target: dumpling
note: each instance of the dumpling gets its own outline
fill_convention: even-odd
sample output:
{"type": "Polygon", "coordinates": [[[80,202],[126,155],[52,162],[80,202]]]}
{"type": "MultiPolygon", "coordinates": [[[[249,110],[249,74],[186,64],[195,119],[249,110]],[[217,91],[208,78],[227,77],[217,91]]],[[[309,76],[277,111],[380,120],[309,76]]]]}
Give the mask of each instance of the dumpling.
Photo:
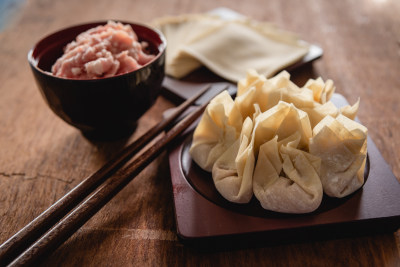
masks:
{"type": "Polygon", "coordinates": [[[335,87],[332,80],[328,79],[325,83],[322,78],[319,77],[317,80],[309,79],[304,86],[303,89],[307,89],[312,91],[314,100],[313,106],[309,107],[304,107],[301,109],[308,113],[312,127],[314,128],[321,120],[327,116],[336,117],[341,114],[353,120],[355,119],[358,110],[359,104],[359,99],[353,106],[347,105],[338,109],[330,100],[335,92],[335,87]]]}
{"type": "Polygon", "coordinates": [[[190,149],[190,154],[194,161],[202,168],[207,171],[211,172],[214,163],[239,136],[242,126],[242,118],[231,97],[227,91],[223,91],[212,100],[207,107],[198,125],[194,131],[192,145],[190,149]]]}
{"type": "Polygon", "coordinates": [[[212,173],[213,180],[216,188],[223,197],[231,202],[240,203],[245,203],[249,202],[253,195],[252,183],[253,179],[253,173],[255,161],[253,146],[251,142],[251,134],[253,127],[253,123],[251,117],[247,117],[243,124],[243,126],[240,137],[219,157],[213,166],[212,173]]]}
{"type": "Polygon", "coordinates": [[[273,107],[281,101],[294,104],[296,107],[301,109],[306,108],[313,108],[315,103],[312,90],[308,88],[300,88],[290,80],[290,74],[284,70],[272,78],[266,80],[265,76],[259,74],[254,70],[249,70],[245,79],[242,79],[238,84],[238,93],[235,101],[242,113],[242,115],[251,113],[252,103],[257,103],[263,112],[273,107]]]}
{"type": "Polygon", "coordinates": [[[309,139],[312,135],[311,127],[307,113],[297,108],[292,104],[281,101],[272,108],[264,112],[255,118],[255,128],[253,133],[255,153],[258,153],[258,148],[264,143],[272,139],[277,135],[278,137],[278,142],[292,135],[297,132],[299,132],[300,136],[299,148],[308,148],[309,139]]]}
{"type": "Polygon", "coordinates": [[[280,212],[291,213],[306,213],[311,212],[318,208],[322,200],[323,194],[322,184],[319,178],[319,171],[321,162],[319,158],[296,148],[300,140],[300,134],[296,133],[285,140],[292,140],[286,144],[282,144],[278,143],[278,136],[265,143],[259,148],[259,152],[253,178],[253,190],[256,197],[260,202],[264,209],[280,212]]]}
{"type": "Polygon", "coordinates": [[[321,120],[327,116],[336,117],[339,113],[339,111],[337,107],[330,101],[327,102],[323,104],[315,103],[313,107],[311,108],[303,108],[303,112],[304,111],[308,114],[310,121],[311,127],[314,128],[321,120]]]}
{"type": "Polygon", "coordinates": [[[321,171],[320,176],[324,191],[328,195],[334,197],[344,197],[354,192],[362,186],[364,182],[364,170],[366,161],[367,143],[367,128],[343,115],[339,115],[336,119],[329,116],[325,117],[321,122],[316,125],[313,130],[313,136],[310,141],[309,149],[310,153],[321,158],[321,171]]]}
{"type": "Polygon", "coordinates": [[[360,99],[358,99],[358,101],[352,106],[348,105],[340,108],[339,113],[352,120],[354,120],[358,111],[360,99]]]}
{"type": "Polygon", "coordinates": [[[247,71],[246,78],[238,81],[238,93],[235,102],[244,118],[253,112],[253,103],[258,103],[262,112],[263,112],[273,107],[281,101],[292,103],[295,107],[308,113],[312,128],[320,122],[324,117],[328,116],[337,117],[340,113],[354,121],[359,105],[359,100],[352,106],[348,105],[338,109],[330,100],[335,91],[335,87],[332,80],[323,81],[322,78],[315,79],[309,79],[303,87],[299,87],[290,80],[290,73],[283,71],[268,80],[265,76],[258,74],[255,70],[251,69],[247,71]]]}
{"type": "Polygon", "coordinates": [[[281,101],[277,105],[256,117],[253,135],[254,151],[258,156],[253,178],[253,190],[255,195],[260,202],[263,208],[275,211],[293,213],[301,213],[310,212],[314,210],[319,206],[322,199],[323,192],[321,183],[319,179],[319,159],[300,149],[308,150],[308,142],[312,135],[311,127],[307,113],[297,108],[292,104],[281,101]],[[280,175],[282,171],[284,175],[280,175]]]}
{"type": "Polygon", "coordinates": [[[331,98],[335,90],[335,87],[332,80],[327,80],[325,83],[320,76],[319,78],[315,80],[313,79],[309,79],[306,83],[303,88],[308,88],[312,90],[314,99],[317,103],[323,104],[329,101],[331,98]]]}
{"type": "Polygon", "coordinates": [[[261,75],[258,74],[256,70],[252,69],[248,69],[246,73],[246,77],[245,78],[240,80],[237,84],[238,89],[237,90],[237,97],[242,95],[248,91],[248,90],[254,86],[257,87],[262,86],[267,80],[265,76],[261,75]]]}
{"type": "MultiPolygon", "coordinates": [[[[269,92],[271,87],[274,86],[266,80],[264,76],[260,75],[252,69],[247,72],[247,77],[239,82],[238,91],[237,95],[235,99],[235,104],[238,108],[243,118],[250,117],[256,112],[255,105],[259,108],[262,112],[266,110],[269,104],[270,100],[269,92]]],[[[274,105],[280,100],[280,95],[279,97],[274,105]]]]}

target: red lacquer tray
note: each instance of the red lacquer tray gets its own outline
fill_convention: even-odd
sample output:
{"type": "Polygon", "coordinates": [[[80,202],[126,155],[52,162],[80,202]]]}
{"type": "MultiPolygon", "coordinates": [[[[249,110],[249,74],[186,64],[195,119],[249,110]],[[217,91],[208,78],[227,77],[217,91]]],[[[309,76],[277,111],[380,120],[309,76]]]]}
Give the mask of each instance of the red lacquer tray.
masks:
{"type": "MultiPolygon", "coordinates": [[[[255,246],[320,239],[336,238],[349,236],[371,234],[396,231],[400,226],[400,185],[381,155],[372,140],[368,138],[368,155],[365,174],[366,182],[362,188],[346,198],[338,199],[324,196],[321,206],[314,213],[297,215],[276,213],[262,209],[257,199],[253,198],[249,204],[236,204],[226,201],[215,189],[210,173],[204,171],[193,162],[188,152],[190,145],[194,126],[185,133],[171,150],[169,157],[178,236],[183,243],[206,249],[224,249],[255,246]]],[[[334,94],[332,100],[338,107],[348,103],[341,95],[334,94]]]]}

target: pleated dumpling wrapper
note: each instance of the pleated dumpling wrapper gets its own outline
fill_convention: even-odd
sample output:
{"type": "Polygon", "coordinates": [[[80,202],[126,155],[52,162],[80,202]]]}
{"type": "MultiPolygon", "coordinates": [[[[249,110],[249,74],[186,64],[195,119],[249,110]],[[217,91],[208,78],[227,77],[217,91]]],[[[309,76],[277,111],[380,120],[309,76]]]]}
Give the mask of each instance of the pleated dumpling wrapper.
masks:
{"type": "Polygon", "coordinates": [[[319,177],[320,159],[304,151],[308,149],[308,142],[312,135],[312,132],[307,113],[297,108],[292,104],[280,101],[277,105],[256,117],[252,140],[254,144],[254,149],[258,156],[253,178],[253,190],[256,197],[260,202],[263,208],[279,212],[294,213],[305,213],[314,211],[320,205],[323,194],[322,186],[319,177]]]}
{"type": "Polygon", "coordinates": [[[340,114],[342,114],[352,120],[354,120],[358,111],[360,99],[353,105],[347,105],[338,109],[330,100],[335,90],[335,87],[332,80],[328,79],[325,83],[320,76],[317,80],[309,79],[303,88],[306,88],[312,90],[314,98],[314,103],[312,107],[305,107],[302,109],[309,114],[311,124],[313,128],[324,118],[327,116],[336,117],[340,114]]]}
{"type": "Polygon", "coordinates": [[[272,108],[262,113],[255,118],[255,126],[252,135],[255,154],[257,154],[260,146],[264,143],[272,139],[276,136],[278,136],[278,142],[289,137],[296,133],[300,134],[300,138],[298,148],[308,150],[309,139],[312,137],[312,131],[307,113],[297,108],[292,104],[281,101],[272,108]]]}
{"type": "Polygon", "coordinates": [[[285,140],[278,142],[278,136],[263,144],[260,148],[253,178],[253,187],[254,193],[264,209],[280,212],[291,213],[308,213],[317,209],[322,201],[323,193],[322,185],[319,177],[319,173],[321,161],[319,157],[314,156],[306,152],[296,148],[300,140],[300,135],[298,132],[285,140]]]}
{"type": "Polygon", "coordinates": [[[321,158],[321,170],[320,177],[324,191],[328,195],[334,197],[344,197],[354,192],[362,186],[364,182],[364,171],[366,162],[367,144],[367,128],[341,114],[335,118],[327,116],[316,125],[313,130],[313,136],[310,140],[309,149],[310,153],[321,158]]]}
{"type": "Polygon", "coordinates": [[[275,106],[280,101],[291,103],[299,109],[308,108],[314,108],[315,102],[312,89],[306,88],[300,88],[290,80],[290,74],[286,71],[281,72],[272,78],[266,80],[265,76],[259,74],[254,70],[248,70],[246,78],[239,81],[238,86],[238,92],[235,101],[242,113],[249,113],[253,102],[258,103],[262,112],[263,112],[275,106]]]}
{"type": "Polygon", "coordinates": [[[202,14],[195,14],[175,17],[168,17],[157,19],[152,24],[163,32],[168,42],[166,64],[166,73],[171,76],[180,79],[202,65],[206,67],[218,75],[232,82],[238,82],[246,73],[247,69],[253,68],[264,75],[270,77],[280,70],[298,61],[308,53],[309,45],[293,34],[282,30],[268,23],[255,21],[248,18],[232,19],[224,19],[214,15],[202,14]]]}
{"type": "Polygon", "coordinates": [[[238,88],[237,97],[235,98],[235,102],[243,117],[250,116],[254,111],[254,104],[257,104],[262,113],[278,104],[280,100],[289,103],[293,103],[297,108],[306,107],[312,107],[314,102],[312,92],[311,90],[304,90],[295,85],[290,79],[290,74],[285,71],[280,72],[279,74],[267,80],[264,75],[260,75],[254,70],[248,70],[246,79],[241,80],[238,84],[238,88]]]}
{"type": "Polygon", "coordinates": [[[239,203],[248,203],[251,199],[253,195],[253,173],[255,161],[253,146],[251,142],[251,134],[253,127],[253,121],[248,116],[243,124],[242,130],[240,136],[216,161],[212,169],[212,175],[215,186],[219,193],[226,199],[232,202],[239,203]]]}
{"type": "Polygon", "coordinates": [[[234,103],[231,97],[227,91],[224,91],[210,101],[199,123],[194,132],[192,144],[190,150],[190,154],[194,161],[204,170],[211,172],[214,163],[238,137],[241,131],[243,120],[241,115],[234,103]]]}
{"type": "Polygon", "coordinates": [[[308,114],[312,128],[321,121],[324,117],[329,116],[335,117],[342,114],[353,120],[357,113],[359,105],[359,99],[353,106],[349,105],[339,108],[336,107],[330,100],[335,90],[335,87],[332,80],[327,80],[325,83],[321,78],[315,79],[309,79],[303,87],[299,87],[290,80],[290,73],[283,71],[268,80],[265,76],[258,74],[256,70],[251,69],[247,71],[246,78],[239,81],[237,95],[235,102],[244,117],[253,112],[253,103],[258,103],[262,112],[274,107],[280,101],[284,101],[288,103],[292,103],[295,107],[304,111],[308,114]]]}

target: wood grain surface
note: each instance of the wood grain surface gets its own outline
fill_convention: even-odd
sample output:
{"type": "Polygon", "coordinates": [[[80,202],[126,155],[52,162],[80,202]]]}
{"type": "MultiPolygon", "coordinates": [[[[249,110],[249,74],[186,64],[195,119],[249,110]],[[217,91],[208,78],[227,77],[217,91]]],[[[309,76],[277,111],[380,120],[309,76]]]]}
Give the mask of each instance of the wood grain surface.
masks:
{"type": "MultiPolygon", "coordinates": [[[[400,176],[400,2],[396,0],[322,1],[282,1],[278,0],[218,1],[204,0],[200,1],[88,0],[55,1],[51,0],[27,0],[18,7],[0,33],[0,242],[2,243],[67,192],[84,178],[99,168],[114,154],[159,121],[164,110],[175,105],[162,96],[139,122],[136,132],[129,138],[112,142],[90,141],[53,114],[45,103],[36,87],[27,62],[27,54],[33,43],[45,35],[68,25],[103,19],[115,19],[147,23],[160,16],[209,11],[218,7],[227,7],[258,20],[273,22],[280,27],[296,32],[306,41],[320,45],[324,50],[324,56],[310,67],[301,69],[292,74],[300,86],[307,78],[320,76],[334,81],[338,92],[342,94],[353,104],[360,96],[361,102],[358,117],[369,130],[369,134],[399,180],[400,176]]],[[[192,265],[241,266],[400,266],[400,231],[381,235],[347,238],[219,252],[203,252],[185,247],[177,240],[167,153],[163,153],[53,254],[43,259],[42,266],[188,266],[192,265]]]]}

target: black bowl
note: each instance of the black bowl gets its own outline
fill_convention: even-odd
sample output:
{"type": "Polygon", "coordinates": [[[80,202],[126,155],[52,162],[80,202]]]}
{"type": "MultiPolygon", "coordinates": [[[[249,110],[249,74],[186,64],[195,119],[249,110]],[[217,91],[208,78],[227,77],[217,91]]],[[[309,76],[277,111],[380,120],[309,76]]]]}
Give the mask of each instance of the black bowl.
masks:
{"type": "Polygon", "coordinates": [[[135,129],[137,121],[154,103],[160,92],[162,83],[165,73],[165,60],[166,38],[157,30],[141,24],[122,22],[124,24],[130,24],[140,41],[145,41],[149,44],[148,51],[156,56],[153,60],[139,69],[131,72],[107,78],[84,80],[72,79],[56,77],[51,74],[51,67],[62,54],[64,46],[74,40],[77,35],[91,28],[101,25],[105,25],[108,21],[101,21],[68,27],[43,38],[29,51],[28,60],[38,87],[48,105],[60,118],[82,131],[84,135],[90,138],[111,139],[129,135],[135,129]]]}

